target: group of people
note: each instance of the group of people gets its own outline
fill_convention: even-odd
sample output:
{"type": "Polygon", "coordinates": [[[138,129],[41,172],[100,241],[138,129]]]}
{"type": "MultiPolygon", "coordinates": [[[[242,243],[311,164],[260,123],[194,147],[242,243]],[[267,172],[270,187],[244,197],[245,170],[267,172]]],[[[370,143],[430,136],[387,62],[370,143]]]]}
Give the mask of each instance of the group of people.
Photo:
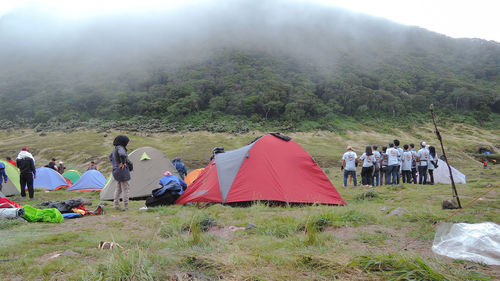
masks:
{"type": "Polygon", "coordinates": [[[350,145],[342,158],[342,168],[344,171],[344,182],[343,187],[347,187],[348,178],[353,180],[355,186],[357,186],[356,169],[358,163],[362,161],[362,165],[361,176],[362,178],[361,185],[370,187],[382,185],[393,185],[400,184],[400,177],[403,183],[424,184],[434,184],[434,176],[433,172],[438,166],[438,158],[436,152],[435,147],[427,145],[426,142],[421,142],[419,151],[416,150],[414,144],[404,144],[402,148],[400,146],[400,141],[396,139],[392,142],[388,143],[388,146],[383,146],[381,152],[378,151],[378,145],[366,146],[365,151],[359,158],[350,145]],[[429,181],[427,181],[427,174],[429,174],[429,181]]]}

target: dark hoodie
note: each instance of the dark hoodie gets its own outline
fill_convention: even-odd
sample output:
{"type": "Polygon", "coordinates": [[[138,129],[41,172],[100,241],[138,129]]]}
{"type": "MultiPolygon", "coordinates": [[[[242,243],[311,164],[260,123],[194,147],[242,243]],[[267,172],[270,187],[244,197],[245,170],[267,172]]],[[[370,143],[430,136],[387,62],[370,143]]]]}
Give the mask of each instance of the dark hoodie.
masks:
{"type": "Polygon", "coordinates": [[[113,170],[112,171],[113,176],[116,181],[126,181],[130,180],[130,171],[128,166],[124,168],[120,169],[119,166],[120,163],[127,163],[128,161],[127,149],[125,148],[129,141],[129,139],[127,136],[119,135],[114,139],[113,144],[115,146],[114,150],[110,153],[109,160],[111,161],[113,170]]]}

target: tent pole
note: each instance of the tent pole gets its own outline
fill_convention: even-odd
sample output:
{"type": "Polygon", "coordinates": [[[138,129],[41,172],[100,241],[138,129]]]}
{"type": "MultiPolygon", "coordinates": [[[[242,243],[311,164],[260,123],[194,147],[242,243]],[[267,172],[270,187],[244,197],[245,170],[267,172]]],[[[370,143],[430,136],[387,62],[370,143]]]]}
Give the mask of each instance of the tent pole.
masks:
{"type": "Polygon", "coordinates": [[[451,182],[453,193],[453,197],[457,199],[456,200],[460,209],[462,208],[458,194],[456,188],[452,172],[451,167],[448,162],[447,158],[443,144],[442,138],[436,124],[434,115],[433,104],[430,105],[430,110],[433,122],[435,128],[435,132],[437,137],[440,142],[440,143],[445,161],[447,165],[449,171],[451,182]]]}

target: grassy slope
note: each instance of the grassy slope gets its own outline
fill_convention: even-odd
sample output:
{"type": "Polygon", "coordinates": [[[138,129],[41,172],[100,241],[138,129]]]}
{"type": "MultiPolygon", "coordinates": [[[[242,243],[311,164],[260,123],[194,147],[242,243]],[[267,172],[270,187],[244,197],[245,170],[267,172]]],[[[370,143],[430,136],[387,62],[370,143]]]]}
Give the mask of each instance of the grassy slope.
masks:
{"type": "MultiPolygon", "coordinates": [[[[451,189],[446,185],[424,186],[409,186],[396,190],[386,187],[376,189],[377,198],[370,200],[355,199],[367,190],[342,189],[338,161],[347,144],[352,144],[358,152],[367,144],[384,143],[393,139],[393,135],[370,132],[365,131],[340,136],[325,132],[289,134],[300,144],[326,169],[331,170],[328,175],[348,203],[346,207],[315,206],[301,207],[270,207],[260,204],[247,208],[235,208],[218,205],[202,208],[191,206],[174,206],[146,211],[138,211],[144,201],[133,201],[131,210],[125,213],[107,208],[106,215],[65,221],[61,224],[29,223],[0,221],[0,276],[6,280],[42,279],[55,280],[95,280],[101,278],[132,280],[161,280],[175,277],[179,280],[222,278],[232,280],[297,280],[302,279],[329,280],[336,276],[345,280],[376,280],[389,277],[389,271],[378,272],[370,263],[379,262],[387,271],[390,265],[403,272],[411,272],[411,264],[417,264],[417,272],[440,281],[443,275],[452,280],[475,280],[479,278],[473,271],[500,278],[500,268],[461,261],[453,261],[436,256],[430,250],[434,231],[422,236],[426,230],[451,213],[440,209],[440,201],[451,198],[451,189]],[[126,248],[121,251],[98,251],[98,242],[115,240],[126,248]],[[197,221],[207,218],[215,219],[217,225],[204,232],[199,230],[197,221]],[[398,207],[405,207],[409,212],[401,217],[387,217],[387,213],[398,207]],[[77,253],[76,257],[48,258],[69,248],[77,253]],[[239,230],[231,231],[230,226],[245,226],[250,221],[259,227],[250,231],[239,230]],[[417,255],[433,269],[429,271],[418,265],[417,255]],[[401,255],[409,260],[397,263],[401,255]],[[401,250],[411,241],[407,251],[401,250]],[[391,252],[395,257],[385,256],[391,252]]],[[[83,169],[89,159],[99,159],[103,170],[110,171],[105,160],[115,132],[106,137],[86,130],[68,134],[54,132],[42,137],[29,131],[23,132],[0,132],[0,153],[14,156],[21,145],[31,147],[40,166],[53,156],[66,162],[68,168],[83,169]]],[[[470,183],[457,187],[464,205],[498,182],[499,165],[485,170],[464,151],[474,152],[476,145],[498,145],[500,133],[461,125],[442,131],[452,163],[467,174],[470,183]]],[[[260,134],[256,132],[237,136],[203,133],[165,134],[149,136],[132,136],[131,149],[146,145],[157,147],[170,157],[181,155],[192,169],[204,166],[213,146],[223,146],[230,149],[244,145],[260,134]]],[[[450,220],[457,222],[500,221],[499,194],[494,190],[450,220]]],[[[92,200],[95,206],[99,202],[97,194],[59,192],[36,192],[34,204],[47,200],[69,199],[81,196],[92,200]]],[[[433,142],[432,129],[425,127],[419,130],[419,135],[395,131],[395,135],[403,142],[418,142],[420,138],[433,142]]]]}

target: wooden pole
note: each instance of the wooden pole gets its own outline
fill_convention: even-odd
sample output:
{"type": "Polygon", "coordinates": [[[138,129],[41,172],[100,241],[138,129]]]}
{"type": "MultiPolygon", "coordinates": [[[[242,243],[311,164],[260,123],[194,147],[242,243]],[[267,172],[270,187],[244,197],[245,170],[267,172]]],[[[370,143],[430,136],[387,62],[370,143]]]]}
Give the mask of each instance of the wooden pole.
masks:
{"type": "Polygon", "coordinates": [[[442,138],[436,124],[434,115],[433,104],[431,104],[430,107],[431,114],[433,122],[435,128],[435,132],[440,143],[445,161],[447,165],[449,171],[452,187],[453,193],[453,197],[457,199],[456,200],[460,209],[462,208],[458,194],[456,188],[452,172],[451,167],[448,162],[446,154],[444,148],[442,138]]]}

